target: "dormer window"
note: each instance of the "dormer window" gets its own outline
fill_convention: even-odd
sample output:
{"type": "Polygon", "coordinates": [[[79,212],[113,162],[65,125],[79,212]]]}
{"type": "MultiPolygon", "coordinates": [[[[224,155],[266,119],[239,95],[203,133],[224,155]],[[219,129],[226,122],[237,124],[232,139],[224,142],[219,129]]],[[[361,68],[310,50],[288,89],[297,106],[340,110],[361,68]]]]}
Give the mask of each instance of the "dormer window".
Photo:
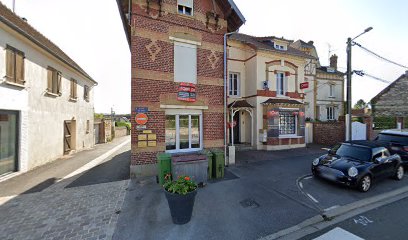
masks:
{"type": "Polygon", "coordinates": [[[178,5],[178,13],[181,14],[191,16],[193,15],[193,0],[179,0],[177,1],[178,5]]]}
{"type": "Polygon", "coordinates": [[[285,50],[285,47],[283,45],[275,44],[274,48],[275,46],[275,49],[280,50],[285,50]]]}

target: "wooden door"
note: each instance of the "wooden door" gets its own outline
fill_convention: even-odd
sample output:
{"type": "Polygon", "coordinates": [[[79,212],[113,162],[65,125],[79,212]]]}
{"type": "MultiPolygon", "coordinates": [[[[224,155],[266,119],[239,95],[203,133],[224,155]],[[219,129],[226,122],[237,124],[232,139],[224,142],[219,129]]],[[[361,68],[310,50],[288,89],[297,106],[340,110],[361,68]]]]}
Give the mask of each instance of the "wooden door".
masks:
{"type": "Polygon", "coordinates": [[[66,155],[70,153],[72,149],[71,132],[72,134],[72,122],[70,121],[65,121],[64,124],[64,155],[66,155]]]}

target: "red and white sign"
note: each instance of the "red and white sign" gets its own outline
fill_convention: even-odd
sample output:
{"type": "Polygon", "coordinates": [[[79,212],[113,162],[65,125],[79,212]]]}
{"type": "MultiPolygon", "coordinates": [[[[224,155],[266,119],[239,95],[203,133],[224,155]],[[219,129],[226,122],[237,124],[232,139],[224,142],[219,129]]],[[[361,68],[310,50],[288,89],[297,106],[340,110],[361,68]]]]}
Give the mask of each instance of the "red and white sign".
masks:
{"type": "Polygon", "coordinates": [[[135,119],[137,124],[141,125],[145,125],[148,121],[148,116],[144,113],[140,113],[136,115],[135,119]]]}
{"type": "Polygon", "coordinates": [[[309,82],[302,82],[304,83],[300,83],[300,89],[305,89],[309,88],[309,82]]]}
{"type": "Polygon", "coordinates": [[[191,102],[195,102],[196,100],[196,89],[195,84],[189,83],[180,83],[178,91],[177,100],[182,101],[191,102]]]}

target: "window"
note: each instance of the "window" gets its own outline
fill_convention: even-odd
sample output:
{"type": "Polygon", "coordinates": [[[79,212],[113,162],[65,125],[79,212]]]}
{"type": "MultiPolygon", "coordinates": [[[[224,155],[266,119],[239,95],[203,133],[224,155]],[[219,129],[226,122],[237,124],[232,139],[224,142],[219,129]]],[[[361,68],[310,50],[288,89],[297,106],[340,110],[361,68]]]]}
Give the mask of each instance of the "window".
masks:
{"type": "Polygon", "coordinates": [[[335,85],[334,84],[330,84],[329,87],[329,97],[333,98],[335,93],[335,85]]]}
{"type": "Polygon", "coordinates": [[[24,80],[24,57],[25,59],[24,53],[12,47],[7,45],[6,52],[6,80],[7,82],[16,84],[20,85],[24,85],[25,81],[24,80]]]}
{"type": "Polygon", "coordinates": [[[193,14],[193,0],[178,0],[178,13],[190,16],[194,15],[193,14]]]}
{"type": "Polygon", "coordinates": [[[335,110],[334,106],[331,106],[327,107],[327,120],[335,120],[335,110]]]}
{"type": "Polygon", "coordinates": [[[276,73],[277,87],[277,95],[285,96],[287,89],[287,82],[285,76],[285,74],[281,72],[282,73],[276,73]]]}
{"type": "Polygon", "coordinates": [[[77,80],[73,79],[71,79],[71,90],[70,99],[76,101],[77,99],[77,80]]]}
{"type": "Polygon", "coordinates": [[[174,42],[174,82],[183,82],[197,84],[197,49],[196,45],[183,43],[179,42],[174,42]]]}
{"type": "Polygon", "coordinates": [[[198,150],[202,148],[202,115],[191,114],[191,115],[166,115],[165,134],[166,150],[170,152],[180,152],[185,151],[198,150]]]}
{"type": "Polygon", "coordinates": [[[229,96],[240,96],[240,83],[239,74],[237,73],[230,73],[229,76],[229,86],[228,84],[229,90],[229,96]]]}
{"type": "Polygon", "coordinates": [[[62,77],[61,72],[58,71],[50,67],[48,67],[47,72],[47,80],[48,78],[47,85],[47,92],[48,94],[57,96],[58,94],[60,97],[61,93],[61,81],[62,77]]]}
{"type": "Polygon", "coordinates": [[[85,85],[84,88],[84,100],[89,101],[89,86],[85,85]]]}
{"type": "Polygon", "coordinates": [[[86,134],[90,133],[90,120],[87,120],[86,123],[86,134]]]}
{"type": "Polygon", "coordinates": [[[293,114],[293,111],[280,111],[279,116],[279,135],[295,135],[296,133],[296,124],[297,122],[296,115],[293,114]]]}
{"type": "Polygon", "coordinates": [[[275,49],[281,50],[285,50],[285,47],[283,45],[275,44],[275,49]]]}

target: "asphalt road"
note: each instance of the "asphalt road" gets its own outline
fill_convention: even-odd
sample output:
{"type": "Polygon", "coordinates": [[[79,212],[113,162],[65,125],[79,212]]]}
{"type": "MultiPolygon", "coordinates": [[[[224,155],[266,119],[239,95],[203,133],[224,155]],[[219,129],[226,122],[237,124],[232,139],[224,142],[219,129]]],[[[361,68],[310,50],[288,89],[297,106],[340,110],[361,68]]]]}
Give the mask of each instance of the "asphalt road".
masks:
{"type": "MultiPolygon", "coordinates": [[[[408,204],[408,198],[406,198],[398,201],[364,213],[346,220],[331,227],[302,238],[304,240],[314,239],[320,236],[324,240],[329,238],[323,238],[325,234],[336,228],[340,228],[360,238],[370,240],[404,240],[408,239],[408,208],[406,207],[408,204]]],[[[345,234],[341,233],[338,239],[344,239],[345,234]]]]}

